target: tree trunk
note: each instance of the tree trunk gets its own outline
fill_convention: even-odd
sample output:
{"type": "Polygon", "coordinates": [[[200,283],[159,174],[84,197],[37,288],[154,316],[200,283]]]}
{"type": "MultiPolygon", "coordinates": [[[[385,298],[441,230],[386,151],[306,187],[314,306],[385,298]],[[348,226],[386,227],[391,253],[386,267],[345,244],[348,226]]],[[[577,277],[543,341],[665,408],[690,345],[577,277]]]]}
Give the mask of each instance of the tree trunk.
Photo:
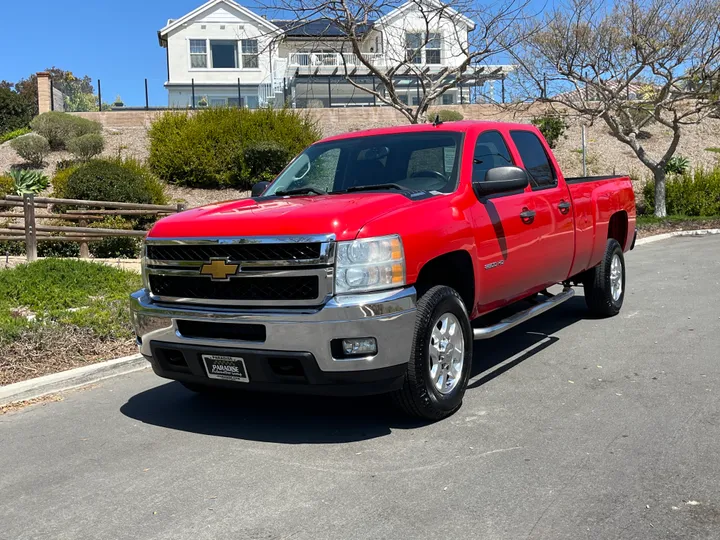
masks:
{"type": "Polygon", "coordinates": [[[655,206],[654,215],[657,217],[667,217],[666,202],[666,174],[663,167],[659,167],[652,172],[654,172],[655,186],[655,206]]]}

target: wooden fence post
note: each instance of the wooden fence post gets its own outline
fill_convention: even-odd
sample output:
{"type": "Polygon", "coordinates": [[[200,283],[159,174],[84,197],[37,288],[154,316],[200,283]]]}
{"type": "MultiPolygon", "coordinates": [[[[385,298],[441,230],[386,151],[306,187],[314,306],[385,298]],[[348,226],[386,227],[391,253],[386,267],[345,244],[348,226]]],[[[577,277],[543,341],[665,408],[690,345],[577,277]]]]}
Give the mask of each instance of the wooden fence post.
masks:
{"type": "MultiPolygon", "coordinates": [[[[84,259],[89,258],[89,248],[87,242],[80,242],[79,258],[84,259]]],[[[77,223],[79,227],[87,227],[87,220],[81,220],[77,223]]]]}
{"type": "Polygon", "coordinates": [[[36,227],[34,207],[34,194],[24,194],[23,199],[23,204],[26,244],[26,256],[29,263],[37,260],[37,248],[36,227]]]}

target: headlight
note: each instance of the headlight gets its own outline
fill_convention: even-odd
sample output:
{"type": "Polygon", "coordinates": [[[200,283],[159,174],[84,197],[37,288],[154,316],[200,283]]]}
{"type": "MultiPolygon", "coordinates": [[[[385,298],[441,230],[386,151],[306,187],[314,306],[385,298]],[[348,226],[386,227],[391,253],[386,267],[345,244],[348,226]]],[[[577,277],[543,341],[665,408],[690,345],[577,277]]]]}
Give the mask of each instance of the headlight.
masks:
{"type": "Polygon", "coordinates": [[[405,263],[402,243],[398,235],[365,239],[338,243],[336,274],[336,293],[340,294],[344,293],[363,292],[401,286],[405,285],[405,263]]]}

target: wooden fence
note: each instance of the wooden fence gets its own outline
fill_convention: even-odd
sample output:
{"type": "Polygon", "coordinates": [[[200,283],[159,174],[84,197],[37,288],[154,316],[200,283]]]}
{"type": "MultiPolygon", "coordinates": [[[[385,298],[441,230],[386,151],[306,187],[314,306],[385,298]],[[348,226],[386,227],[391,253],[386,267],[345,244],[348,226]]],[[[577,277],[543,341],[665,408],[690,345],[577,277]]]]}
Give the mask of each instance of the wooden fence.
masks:
{"type": "Polygon", "coordinates": [[[75,242],[80,244],[80,258],[89,258],[88,243],[101,240],[108,237],[144,237],[148,231],[88,227],[89,222],[102,220],[110,216],[160,216],[179,212],[185,209],[184,204],[170,205],[136,204],[132,203],[36,197],[30,193],[22,196],[9,195],[0,201],[0,218],[23,218],[23,225],[11,223],[4,227],[0,227],[0,240],[25,240],[27,261],[37,260],[37,242],[56,241],[75,242]],[[41,225],[38,220],[51,220],[77,221],[77,226],[41,225]],[[80,208],[63,212],[52,212],[57,205],[68,205],[80,208]],[[22,206],[22,213],[9,211],[22,206]],[[44,212],[35,212],[42,208],[44,212]]]}

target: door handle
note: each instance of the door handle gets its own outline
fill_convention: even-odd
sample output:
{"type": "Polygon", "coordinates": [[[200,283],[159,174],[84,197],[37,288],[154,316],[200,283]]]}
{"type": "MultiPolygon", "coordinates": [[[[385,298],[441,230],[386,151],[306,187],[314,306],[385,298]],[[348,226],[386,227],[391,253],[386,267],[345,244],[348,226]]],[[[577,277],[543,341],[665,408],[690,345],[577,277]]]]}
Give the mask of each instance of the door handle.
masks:
{"type": "Polygon", "coordinates": [[[570,202],[569,202],[562,200],[561,201],[558,205],[558,209],[560,210],[561,214],[566,214],[570,211],[571,206],[570,202]]]}
{"type": "Polygon", "coordinates": [[[524,224],[532,224],[535,218],[536,212],[529,209],[525,206],[520,214],[521,219],[524,224]]]}

